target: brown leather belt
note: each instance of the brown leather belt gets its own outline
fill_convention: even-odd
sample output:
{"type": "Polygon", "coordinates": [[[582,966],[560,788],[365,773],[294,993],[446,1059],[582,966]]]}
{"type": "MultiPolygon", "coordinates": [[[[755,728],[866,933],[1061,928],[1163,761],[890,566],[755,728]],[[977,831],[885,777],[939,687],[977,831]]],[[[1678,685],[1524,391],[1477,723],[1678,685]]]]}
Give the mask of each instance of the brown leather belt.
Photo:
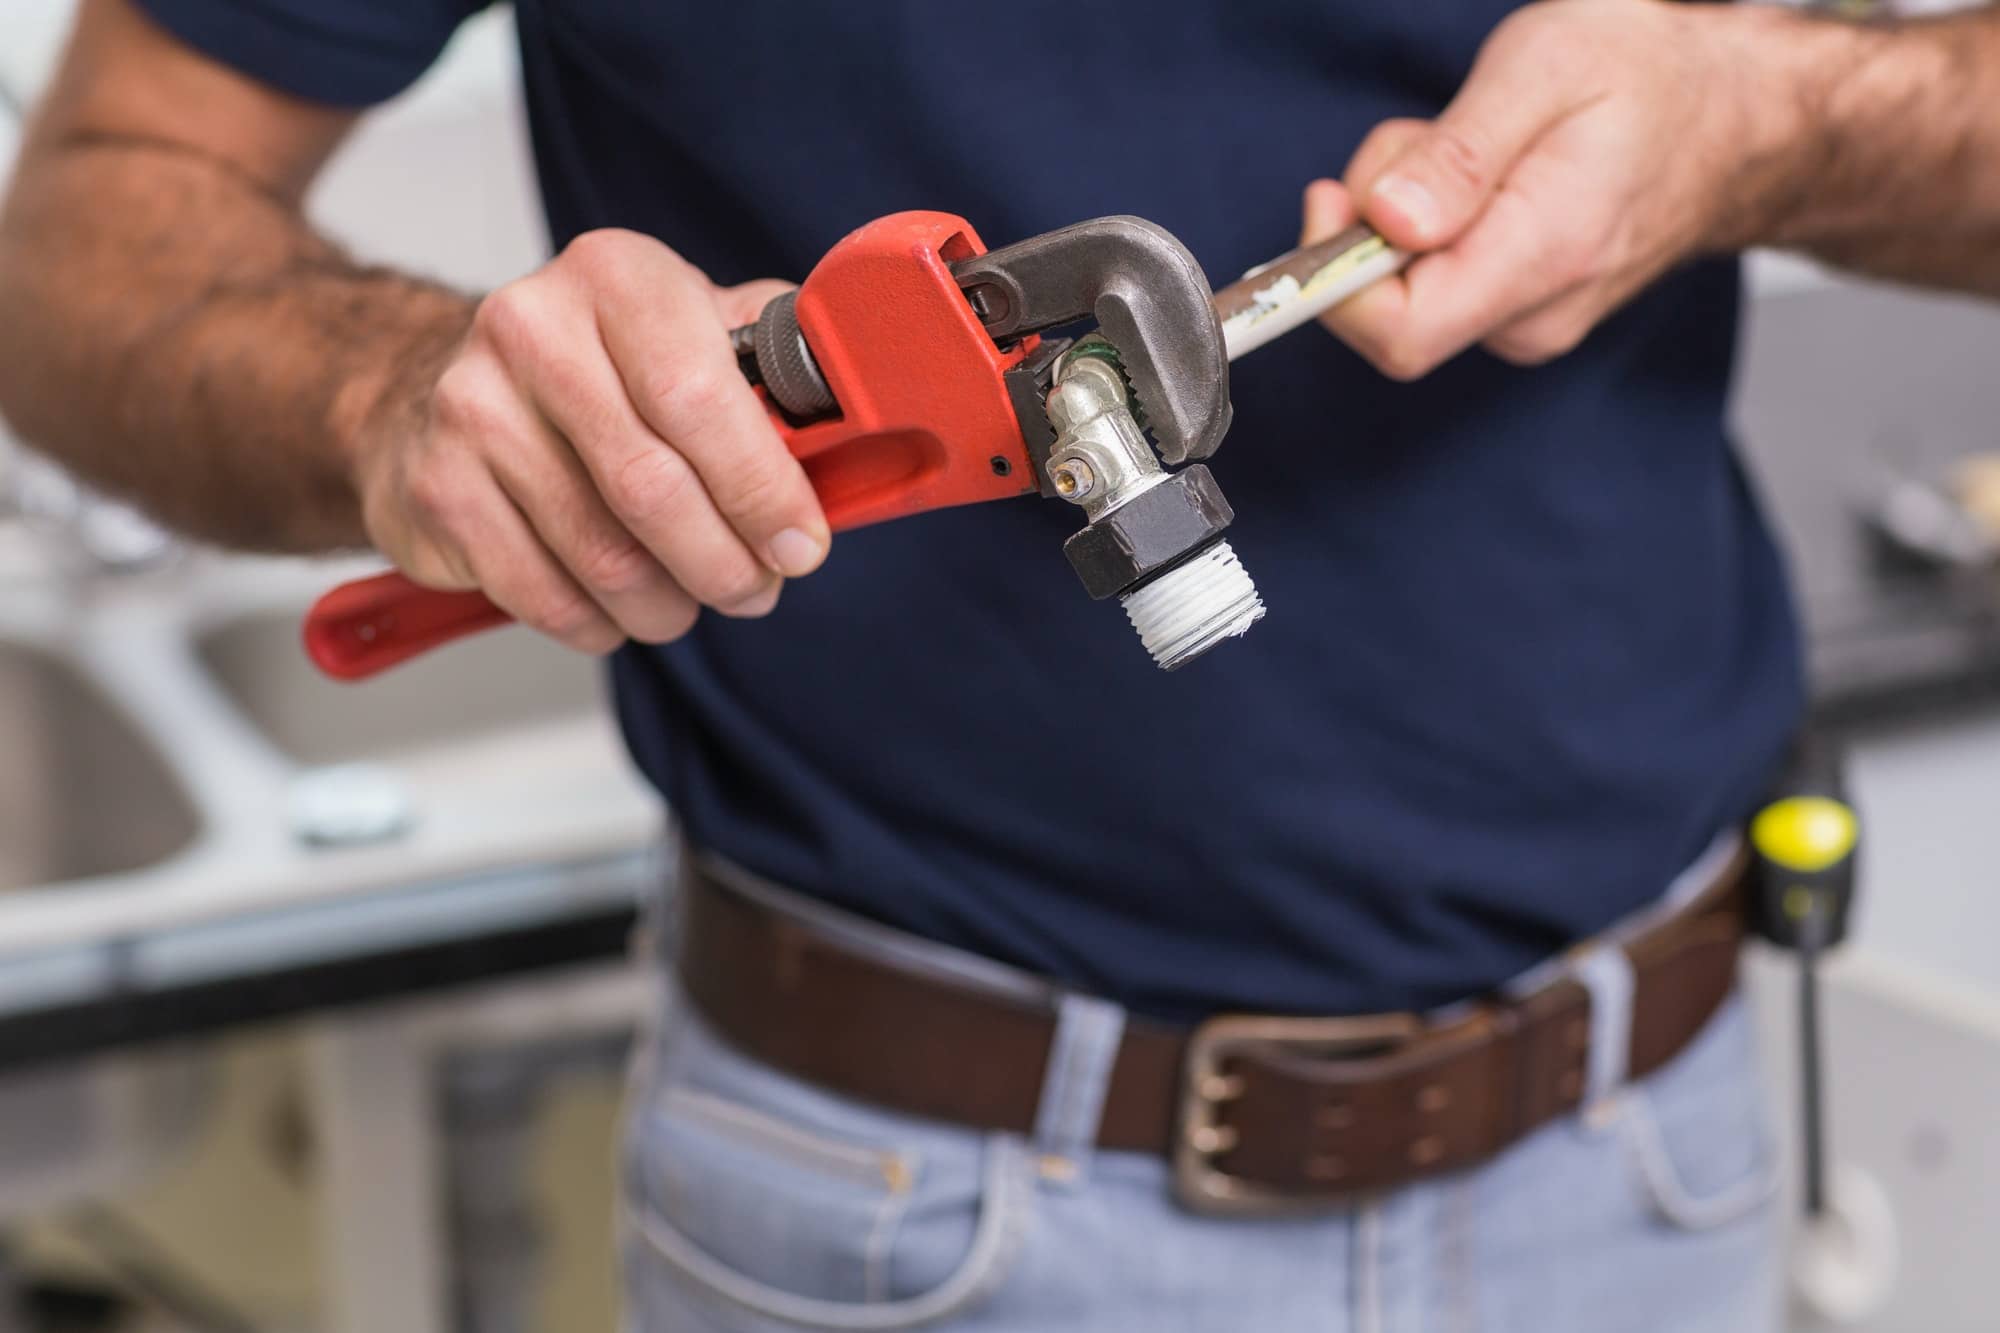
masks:
{"type": "MultiPolygon", "coordinates": [[[[1326,1018],[1221,1016],[1190,1030],[1129,1018],[1107,1092],[1097,1141],[1101,1148],[1159,1153],[1173,1161],[1179,1197],[1201,1211],[1244,1212],[1328,1202],[1356,1192],[1383,1190],[1482,1161],[1582,1102],[1591,1030],[1589,991],[1561,971],[1522,997],[1469,1003],[1439,1021],[1408,1014],[1326,1018]]],[[[815,905],[807,915],[788,909],[731,866],[690,862],[684,869],[678,975],[684,991],[715,1031],[752,1057],[827,1089],[906,1113],[994,1130],[1031,1133],[1056,1025],[1054,987],[1038,993],[927,965],[922,947],[903,957],[864,942],[893,935],[815,905]]],[[[1638,1079],[1666,1064],[1701,1030],[1733,988],[1742,929],[1743,859],[1740,855],[1689,905],[1622,941],[1634,981],[1627,1073],[1638,1079]]]]}

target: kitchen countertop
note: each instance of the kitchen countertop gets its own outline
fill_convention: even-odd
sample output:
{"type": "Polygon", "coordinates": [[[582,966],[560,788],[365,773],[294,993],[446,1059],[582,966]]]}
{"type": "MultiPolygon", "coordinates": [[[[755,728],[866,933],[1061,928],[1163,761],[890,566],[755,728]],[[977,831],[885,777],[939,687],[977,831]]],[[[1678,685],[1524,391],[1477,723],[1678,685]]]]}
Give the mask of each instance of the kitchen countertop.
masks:
{"type": "MultiPolygon", "coordinates": [[[[0,1066],[616,952],[623,944],[638,904],[663,875],[661,804],[631,769],[607,709],[593,701],[596,663],[558,658],[565,707],[548,715],[493,722],[384,754],[377,770],[405,792],[414,815],[406,831],[366,846],[324,847],[300,840],[291,803],[297,781],[320,766],[289,754],[259,728],[214,672],[202,646],[229,625],[269,626],[291,650],[289,627],[312,593],[371,564],[232,559],[196,553],[171,571],[99,578],[81,590],[58,575],[14,576],[0,546],[0,641],[29,646],[70,664],[167,762],[199,817],[199,832],[168,859],[132,871],[0,894],[0,1066]]],[[[482,689],[482,665],[545,649],[516,629],[458,648],[465,691],[482,689]]],[[[302,652],[283,672],[305,675],[302,652]]]]}

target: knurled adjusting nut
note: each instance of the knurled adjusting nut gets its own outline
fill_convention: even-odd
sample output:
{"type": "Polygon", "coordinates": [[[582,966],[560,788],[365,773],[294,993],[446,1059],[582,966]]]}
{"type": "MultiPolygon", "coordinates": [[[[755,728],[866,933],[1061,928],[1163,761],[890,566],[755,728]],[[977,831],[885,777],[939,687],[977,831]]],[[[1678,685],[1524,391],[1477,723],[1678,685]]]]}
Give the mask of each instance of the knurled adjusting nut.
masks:
{"type": "Polygon", "coordinates": [[[776,297],[765,306],[754,327],[753,344],[759,374],[773,399],[791,416],[810,420],[834,411],[836,400],[817,366],[800,327],[796,311],[796,289],[776,297]]]}

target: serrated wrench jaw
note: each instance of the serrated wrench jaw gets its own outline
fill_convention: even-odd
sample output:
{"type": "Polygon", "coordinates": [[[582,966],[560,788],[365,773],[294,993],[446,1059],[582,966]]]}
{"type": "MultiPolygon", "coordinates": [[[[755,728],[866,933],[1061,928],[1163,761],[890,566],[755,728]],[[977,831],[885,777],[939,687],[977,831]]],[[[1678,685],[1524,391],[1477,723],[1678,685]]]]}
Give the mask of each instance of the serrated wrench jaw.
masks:
{"type": "Polygon", "coordinates": [[[1090,319],[1119,352],[1162,459],[1172,466],[1212,455],[1231,423],[1226,349],[1205,273],[1187,249],[1166,230],[1137,217],[1118,215],[1075,224],[955,263],[953,273],[990,334],[998,340],[1022,336],[1090,319]]]}

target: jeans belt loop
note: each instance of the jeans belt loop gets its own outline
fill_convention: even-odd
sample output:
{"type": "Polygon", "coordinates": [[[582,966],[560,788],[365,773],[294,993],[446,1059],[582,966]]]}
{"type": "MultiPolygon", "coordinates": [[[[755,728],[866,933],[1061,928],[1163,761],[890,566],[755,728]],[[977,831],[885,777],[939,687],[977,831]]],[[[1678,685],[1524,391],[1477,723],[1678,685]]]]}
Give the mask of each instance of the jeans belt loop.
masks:
{"type": "Polygon", "coordinates": [[[1586,1121],[1594,1125],[1600,1123],[1628,1078],[1634,1008],[1635,979],[1632,961],[1623,948],[1606,940],[1586,946],[1571,958],[1568,971],[1589,995],[1589,1041],[1581,1103],[1586,1121]]]}
{"type": "Polygon", "coordinates": [[[1126,1011],[1112,1001],[1068,992],[1058,1002],[1056,1027],[1040,1092],[1033,1137],[1044,1181],[1070,1189],[1083,1183],[1124,1032],[1126,1011]]]}

